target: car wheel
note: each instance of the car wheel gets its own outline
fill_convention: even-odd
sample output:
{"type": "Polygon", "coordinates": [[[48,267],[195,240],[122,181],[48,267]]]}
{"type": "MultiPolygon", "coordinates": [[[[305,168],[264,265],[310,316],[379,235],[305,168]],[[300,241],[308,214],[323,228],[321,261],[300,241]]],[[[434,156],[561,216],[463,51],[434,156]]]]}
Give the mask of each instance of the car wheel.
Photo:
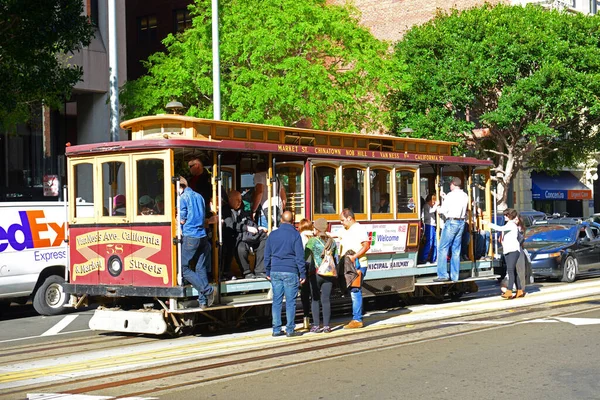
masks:
{"type": "Polygon", "coordinates": [[[573,256],[568,256],[565,260],[563,267],[563,275],[561,281],[571,283],[569,282],[574,282],[576,277],[578,266],[577,260],[573,256]]]}
{"type": "Polygon", "coordinates": [[[34,308],[40,315],[57,315],[64,311],[63,307],[67,302],[70,296],[64,293],[63,286],[65,282],[62,277],[56,275],[52,275],[47,278],[34,294],[33,303],[34,308]]]}

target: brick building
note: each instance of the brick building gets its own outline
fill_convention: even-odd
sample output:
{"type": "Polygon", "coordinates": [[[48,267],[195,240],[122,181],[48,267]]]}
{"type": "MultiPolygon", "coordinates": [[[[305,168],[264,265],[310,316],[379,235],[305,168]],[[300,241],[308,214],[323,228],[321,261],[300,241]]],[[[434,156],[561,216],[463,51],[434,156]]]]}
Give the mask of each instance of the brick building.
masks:
{"type": "MultiPolygon", "coordinates": [[[[369,28],[372,34],[381,40],[398,41],[412,26],[422,24],[432,19],[435,15],[437,10],[449,10],[455,8],[461,10],[483,5],[486,2],[490,4],[509,3],[509,1],[491,0],[431,0],[427,1],[419,0],[354,0],[354,4],[358,8],[362,15],[361,24],[369,28]]],[[[329,0],[328,3],[342,5],[347,2],[344,0],[329,0]]]]}

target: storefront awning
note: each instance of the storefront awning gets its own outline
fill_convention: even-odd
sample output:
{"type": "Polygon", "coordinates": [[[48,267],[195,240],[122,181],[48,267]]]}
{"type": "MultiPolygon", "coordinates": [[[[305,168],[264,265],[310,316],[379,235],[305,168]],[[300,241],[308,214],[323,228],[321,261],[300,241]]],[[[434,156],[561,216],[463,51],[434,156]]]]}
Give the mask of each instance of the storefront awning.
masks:
{"type": "Polygon", "coordinates": [[[531,172],[532,186],[532,198],[535,200],[592,200],[592,191],[582,183],[571,173],[567,171],[562,171],[556,175],[551,176],[541,172],[531,172]]]}

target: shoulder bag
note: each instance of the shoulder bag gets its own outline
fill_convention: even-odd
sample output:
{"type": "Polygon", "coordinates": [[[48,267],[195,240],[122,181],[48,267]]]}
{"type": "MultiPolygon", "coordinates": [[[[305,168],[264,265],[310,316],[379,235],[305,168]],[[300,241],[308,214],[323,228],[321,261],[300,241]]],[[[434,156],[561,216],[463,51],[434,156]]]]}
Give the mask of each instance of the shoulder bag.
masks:
{"type": "Polygon", "coordinates": [[[322,261],[316,271],[318,275],[326,277],[336,277],[337,275],[336,264],[332,252],[331,247],[332,249],[333,239],[329,238],[321,255],[322,261]]]}

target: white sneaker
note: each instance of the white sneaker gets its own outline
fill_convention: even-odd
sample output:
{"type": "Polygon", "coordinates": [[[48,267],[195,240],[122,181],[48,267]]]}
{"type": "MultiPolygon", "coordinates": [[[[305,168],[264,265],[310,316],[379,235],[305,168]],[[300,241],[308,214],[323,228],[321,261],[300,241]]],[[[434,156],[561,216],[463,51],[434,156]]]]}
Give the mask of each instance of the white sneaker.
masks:
{"type": "Polygon", "coordinates": [[[215,291],[213,288],[213,291],[207,296],[207,307],[211,307],[214,303],[215,297],[215,291]]]}

